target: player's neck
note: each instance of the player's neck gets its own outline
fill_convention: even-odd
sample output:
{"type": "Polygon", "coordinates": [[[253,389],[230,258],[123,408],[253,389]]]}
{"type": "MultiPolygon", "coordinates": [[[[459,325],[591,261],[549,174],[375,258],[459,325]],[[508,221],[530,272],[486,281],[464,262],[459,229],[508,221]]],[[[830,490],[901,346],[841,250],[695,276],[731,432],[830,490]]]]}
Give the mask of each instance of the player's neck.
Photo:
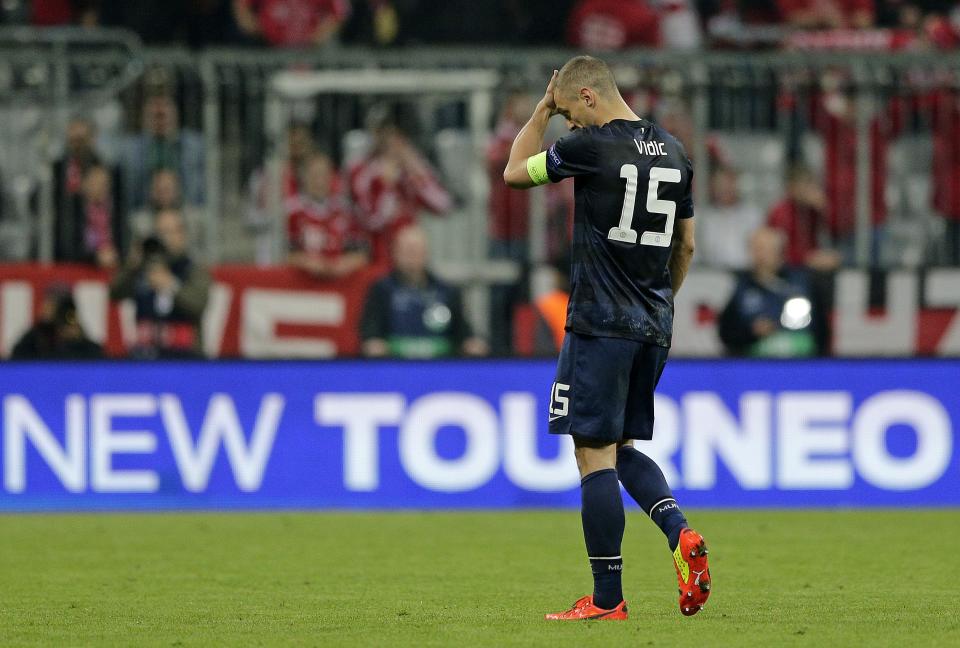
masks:
{"type": "Polygon", "coordinates": [[[601,126],[615,120],[637,121],[641,119],[629,106],[621,97],[618,97],[601,116],[601,126]]]}

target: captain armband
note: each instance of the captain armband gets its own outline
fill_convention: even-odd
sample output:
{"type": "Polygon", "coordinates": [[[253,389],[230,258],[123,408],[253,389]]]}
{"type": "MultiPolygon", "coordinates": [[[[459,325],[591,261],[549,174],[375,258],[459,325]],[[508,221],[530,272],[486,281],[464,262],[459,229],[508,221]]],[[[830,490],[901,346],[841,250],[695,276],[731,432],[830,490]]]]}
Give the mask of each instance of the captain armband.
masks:
{"type": "Polygon", "coordinates": [[[528,174],[532,182],[537,186],[546,184],[551,181],[547,172],[547,153],[544,151],[536,155],[532,156],[527,159],[527,168],[528,174]]]}

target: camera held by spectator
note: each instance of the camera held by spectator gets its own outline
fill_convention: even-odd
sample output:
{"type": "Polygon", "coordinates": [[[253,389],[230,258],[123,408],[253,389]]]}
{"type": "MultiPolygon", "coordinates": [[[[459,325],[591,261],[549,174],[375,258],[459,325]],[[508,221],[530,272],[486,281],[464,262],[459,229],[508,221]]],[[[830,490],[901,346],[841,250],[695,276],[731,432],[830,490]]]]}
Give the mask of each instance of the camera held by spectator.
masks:
{"type": "Polygon", "coordinates": [[[816,340],[814,334],[814,309],[807,278],[804,273],[785,266],[783,257],[784,237],[780,230],[764,227],[755,231],[750,240],[751,268],[739,278],[733,295],[720,316],[718,333],[731,354],[764,357],[800,357],[814,355],[816,351],[816,340]]]}
{"type": "Polygon", "coordinates": [[[155,232],[132,249],[124,267],[115,278],[111,287],[112,299],[131,299],[135,302],[137,323],[136,340],[130,355],[140,358],[159,358],[194,357],[200,354],[200,323],[207,301],[211,281],[209,273],[189,256],[187,230],[182,216],[178,210],[168,209],[158,213],[155,220],[155,232]]]}
{"type": "Polygon", "coordinates": [[[481,356],[488,354],[487,342],[473,335],[463,314],[462,301],[459,291],[436,278],[427,268],[429,256],[426,233],[418,226],[409,226],[399,232],[394,243],[394,271],[370,287],[366,300],[360,325],[363,354],[369,357],[433,358],[456,355],[481,356]]]}

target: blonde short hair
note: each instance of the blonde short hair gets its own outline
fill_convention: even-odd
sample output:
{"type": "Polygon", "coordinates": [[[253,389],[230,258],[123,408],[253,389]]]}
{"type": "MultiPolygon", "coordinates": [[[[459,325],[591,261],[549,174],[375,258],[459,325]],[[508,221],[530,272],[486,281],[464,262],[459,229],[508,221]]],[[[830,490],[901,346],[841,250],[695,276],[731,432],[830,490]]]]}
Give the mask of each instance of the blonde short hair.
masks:
{"type": "Polygon", "coordinates": [[[582,88],[587,87],[604,96],[615,96],[618,92],[614,76],[608,65],[600,59],[585,54],[571,59],[560,69],[556,84],[558,89],[565,94],[575,94],[582,88]]]}

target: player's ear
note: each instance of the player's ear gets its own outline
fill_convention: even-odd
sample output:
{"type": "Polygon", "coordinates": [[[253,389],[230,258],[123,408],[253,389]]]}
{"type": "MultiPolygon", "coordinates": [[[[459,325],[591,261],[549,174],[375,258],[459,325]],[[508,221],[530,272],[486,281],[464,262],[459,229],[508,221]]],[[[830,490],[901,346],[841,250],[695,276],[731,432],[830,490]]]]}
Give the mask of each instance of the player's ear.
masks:
{"type": "Polygon", "coordinates": [[[594,92],[588,88],[581,88],[580,93],[580,98],[585,104],[588,108],[596,108],[596,97],[594,92]]]}

